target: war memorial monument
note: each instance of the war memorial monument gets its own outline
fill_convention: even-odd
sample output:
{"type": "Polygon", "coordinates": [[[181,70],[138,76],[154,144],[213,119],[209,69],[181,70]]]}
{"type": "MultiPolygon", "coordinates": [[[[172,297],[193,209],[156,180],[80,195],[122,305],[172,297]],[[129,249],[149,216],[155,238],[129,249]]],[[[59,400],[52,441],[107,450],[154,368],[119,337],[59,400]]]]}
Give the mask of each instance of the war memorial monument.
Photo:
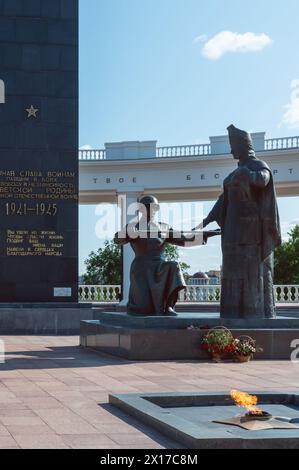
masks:
{"type": "Polygon", "coordinates": [[[0,106],[1,137],[0,142],[0,211],[1,215],[0,232],[0,332],[73,332],[78,330],[80,319],[91,318],[89,308],[78,304],[78,74],[78,0],[35,0],[30,2],[20,1],[0,1],[1,78],[5,86],[5,103],[0,106]]]}
{"type": "Polygon", "coordinates": [[[139,224],[133,227],[129,224],[116,234],[115,241],[121,245],[131,244],[136,256],[131,267],[129,301],[125,312],[101,312],[95,321],[82,321],[81,334],[81,346],[91,347],[130,359],[151,360],[187,359],[204,358],[206,354],[197,347],[204,332],[199,329],[207,325],[211,328],[221,325],[229,328],[236,334],[248,335],[257,339],[263,348],[259,358],[270,359],[286,359],[290,357],[290,345],[294,335],[294,330],[299,328],[299,319],[277,316],[273,292],[274,250],[281,242],[280,220],[272,172],[267,164],[257,158],[250,134],[231,125],[228,130],[232,156],[238,162],[237,167],[224,181],[222,193],[209,215],[194,231],[194,239],[201,233],[197,244],[206,244],[211,236],[222,235],[223,267],[220,311],[212,314],[177,314],[175,308],[179,291],[186,287],[178,264],[163,261],[163,251],[167,243],[183,246],[195,240],[182,233],[174,234],[172,228],[155,222],[155,216],[160,207],[156,196],[145,196],[139,201],[145,208],[141,213],[139,224]],[[212,222],[218,222],[219,232],[204,230],[212,222]],[[189,326],[198,327],[190,331],[189,326]]]}
{"type": "MultiPolygon", "coordinates": [[[[1,447],[28,447],[37,446],[71,448],[92,446],[122,448],[128,440],[136,446],[135,432],[128,428],[123,414],[117,414],[118,408],[148,426],[169,437],[184,449],[223,448],[299,448],[298,393],[278,386],[284,392],[257,392],[253,405],[247,405],[247,415],[236,416],[236,407],[240,402],[233,392],[180,392],[177,388],[204,390],[215,370],[220,378],[217,390],[239,376],[238,366],[233,364],[227,377],[219,364],[207,365],[208,373],[200,384],[200,360],[208,361],[207,352],[200,348],[202,337],[216,327],[229,328],[234,336],[249,335],[262,347],[255,358],[267,360],[290,360],[291,342],[299,336],[299,320],[297,315],[281,315],[276,309],[273,288],[274,249],[281,244],[280,220],[272,168],[257,155],[251,134],[232,125],[228,129],[230,148],[237,167],[224,178],[222,193],[209,215],[190,232],[177,232],[167,224],[155,221],[160,208],[158,196],[143,189],[138,200],[139,216],[137,223],[126,223],[115,235],[115,242],[124,250],[131,246],[134,256],[129,275],[124,273],[125,280],[130,282],[127,306],[119,305],[113,310],[78,302],[78,215],[79,193],[78,130],[78,0],[0,0],[0,336],[12,338],[3,368],[7,373],[1,387],[10,389],[1,395],[1,447]],[[183,247],[208,244],[211,237],[221,237],[223,259],[221,301],[214,311],[180,313],[176,307],[179,295],[187,288],[179,262],[164,260],[164,254],[167,244],[183,247]],[[168,389],[175,392],[147,393],[151,389],[164,386],[165,363],[159,371],[157,383],[151,383],[156,365],[134,363],[156,361],[170,361],[168,389]],[[49,338],[35,338],[32,345],[13,337],[17,335],[53,335],[49,338]],[[195,365],[185,381],[178,381],[187,361],[195,365]],[[79,348],[78,336],[73,344],[61,335],[78,335],[80,330],[80,347],[93,350],[87,353],[79,348]],[[141,390],[145,392],[122,395],[115,390],[141,390]],[[210,223],[218,223],[218,230],[209,230],[210,223]],[[256,409],[258,399],[263,409],[256,409]]],[[[132,142],[128,144],[130,160],[139,160],[141,147],[145,160],[154,158],[156,142],[132,142]]],[[[115,161],[116,148],[126,154],[125,144],[107,144],[106,149],[115,161]]],[[[249,372],[246,384],[257,383],[263,366],[258,366],[255,378],[249,372]]],[[[109,195],[114,202],[119,191],[111,190],[109,195]]],[[[104,180],[110,186],[111,177],[104,180]]],[[[223,180],[217,172],[215,179],[223,180]]]]}
{"type": "Polygon", "coordinates": [[[151,232],[152,217],[159,208],[155,195],[142,197],[140,202],[148,209],[144,216],[146,236],[132,239],[128,235],[116,234],[116,242],[123,246],[130,243],[135,252],[135,259],[131,268],[130,293],[126,312],[109,313],[78,302],[78,207],[79,201],[78,128],[78,0],[35,0],[31,1],[0,1],[1,27],[1,80],[5,87],[5,103],[0,106],[1,128],[0,210],[1,214],[0,241],[0,330],[4,332],[65,333],[78,332],[80,320],[87,321],[82,323],[81,345],[90,346],[90,337],[101,350],[102,341],[109,352],[136,358],[177,358],[198,356],[198,347],[188,339],[192,333],[186,330],[187,325],[220,324],[248,331],[253,328],[266,339],[265,355],[280,357],[290,353],[283,345],[289,342],[289,328],[298,327],[295,319],[276,318],[273,291],[273,251],[281,241],[279,217],[272,172],[267,164],[257,158],[250,134],[231,125],[228,129],[232,156],[237,160],[236,170],[225,179],[222,194],[211,213],[194,232],[194,238],[201,232],[201,243],[206,244],[211,236],[221,235],[223,254],[222,294],[220,311],[206,318],[204,314],[176,314],[175,307],[179,292],[186,287],[179,264],[163,262],[163,251],[167,243],[183,246],[193,238],[184,233],[174,234],[171,227],[159,227],[155,237],[151,232]],[[205,227],[216,220],[220,232],[207,231],[205,227]],[[123,338],[132,338],[127,350],[121,346],[123,338]],[[166,335],[166,341],[159,341],[159,334],[166,335]]]}

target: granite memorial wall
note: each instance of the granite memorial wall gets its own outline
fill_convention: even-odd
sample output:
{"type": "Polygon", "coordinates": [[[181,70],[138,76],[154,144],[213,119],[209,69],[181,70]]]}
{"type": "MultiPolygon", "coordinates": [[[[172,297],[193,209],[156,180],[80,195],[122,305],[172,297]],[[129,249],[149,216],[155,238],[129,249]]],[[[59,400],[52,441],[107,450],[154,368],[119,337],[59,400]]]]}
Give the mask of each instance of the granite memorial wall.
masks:
{"type": "Polygon", "coordinates": [[[78,284],[78,0],[0,0],[0,78],[5,90],[5,103],[0,106],[0,302],[77,302],[78,284]]]}

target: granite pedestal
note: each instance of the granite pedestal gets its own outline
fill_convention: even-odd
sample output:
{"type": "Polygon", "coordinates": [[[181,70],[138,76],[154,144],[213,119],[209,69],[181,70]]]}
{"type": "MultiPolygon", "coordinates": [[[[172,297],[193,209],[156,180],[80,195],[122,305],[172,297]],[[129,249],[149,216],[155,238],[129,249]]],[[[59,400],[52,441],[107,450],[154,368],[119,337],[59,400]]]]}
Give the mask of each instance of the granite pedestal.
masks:
{"type": "Polygon", "coordinates": [[[13,304],[0,304],[0,335],[30,335],[34,334],[43,335],[75,335],[79,334],[81,320],[89,320],[93,319],[94,311],[91,304],[66,303],[43,303],[41,304],[19,303],[13,304]]]}
{"type": "MultiPolygon", "coordinates": [[[[228,419],[245,414],[245,410],[236,407],[228,395],[220,393],[184,393],[150,394],[119,395],[110,395],[109,400],[110,404],[120,409],[134,418],[176,441],[184,448],[193,449],[299,449],[299,429],[281,429],[250,431],[233,426],[220,424],[213,422],[218,419],[228,419]]],[[[254,392],[258,397],[259,403],[263,410],[271,413],[274,417],[279,418],[282,426],[288,423],[295,427],[299,425],[299,396],[295,393],[264,393],[254,392]]]]}
{"type": "Polygon", "coordinates": [[[248,335],[256,340],[258,345],[263,348],[263,352],[256,354],[255,359],[272,360],[289,360],[293,351],[291,345],[297,338],[299,344],[299,318],[294,317],[282,316],[272,320],[221,320],[218,313],[211,314],[180,314],[176,317],[131,317],[124,313],[102,312],[95,312],[93,321],[82,321],[81,326],[81,346],[131,360],[207,360],[208,356],[201,348],[201,339],[206,332],[206,328],[211,328],[221,325],[228,327],[236,338],[241,335],[248,335]],[[198,329],[189,330],[190,325],[198,329]]]}

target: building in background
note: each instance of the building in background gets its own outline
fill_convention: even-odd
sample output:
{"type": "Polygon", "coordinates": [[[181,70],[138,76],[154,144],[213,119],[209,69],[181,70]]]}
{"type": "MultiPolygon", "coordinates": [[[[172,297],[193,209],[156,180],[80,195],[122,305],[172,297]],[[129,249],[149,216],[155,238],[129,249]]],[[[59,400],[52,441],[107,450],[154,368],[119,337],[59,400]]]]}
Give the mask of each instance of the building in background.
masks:
{"type": "Polygon", "coordinates": [[[190,279],[188,283],[189,285],[194,286],[201,286],[216,285],[220,285],[221,283],[221,270],[212,270],[206,273],[200,272],[195,273],[190,279]]]}
{"type": "Polygon", "coordinates": [[[210,285],[220,285],[221,283],[222,274],[222,270],[220,269],[218,270],[210,270],[207,274],[209,277],[210,281],[210,285]]]}

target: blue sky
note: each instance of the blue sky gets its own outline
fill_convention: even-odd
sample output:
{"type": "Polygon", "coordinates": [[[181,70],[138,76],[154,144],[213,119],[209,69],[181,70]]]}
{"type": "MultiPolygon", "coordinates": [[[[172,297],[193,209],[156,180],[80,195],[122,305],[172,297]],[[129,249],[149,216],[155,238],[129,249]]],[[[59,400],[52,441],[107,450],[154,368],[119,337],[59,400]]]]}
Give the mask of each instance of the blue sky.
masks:
{"type": "MultiPolygon", "coordinates": [[[[223,134],[230,123],[251,131],[266,131],[268,137],[299,135],[299,98],[291,97],[291,82],[296,88],[299,75],[297,47],[299,43],[299,0],[241,0],[80,0],[80,146],[88,145],[94,148],[102,148],[105,142],[128,140],[158,140],[159,145],[173,145],[208,141],[209,136],[223,134]],[[222,56],[215,60],[215,51],[222,56]],[[218,35],[228,30],[229,35],[218,35]]],[[[80,212],[80,274],[83,269],[83,260],[92,249],[96,249],[102,242],[95,237],[94,227],[97,220],[94,207],[81,207],[80,212]]],[[[191,264],[193,270],[215,268],[221,261],[219,244],[198,250],[197,255],[184,253],[184,259],[191,264]]],[[[290,204],[286,199],[280,201],[284,231],[288,230],[291,222],[298,218],[295,204],[290,204]]]]}

